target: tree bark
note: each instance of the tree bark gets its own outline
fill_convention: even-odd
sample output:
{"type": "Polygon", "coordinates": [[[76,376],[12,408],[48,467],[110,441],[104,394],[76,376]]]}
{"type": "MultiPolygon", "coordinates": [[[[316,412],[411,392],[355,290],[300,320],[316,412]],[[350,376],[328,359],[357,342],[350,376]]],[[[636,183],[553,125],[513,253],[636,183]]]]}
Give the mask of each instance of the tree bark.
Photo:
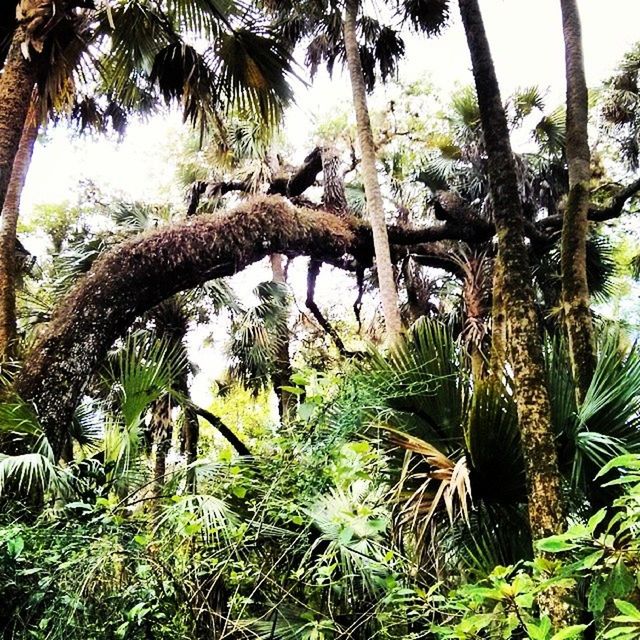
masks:
{"type": "Polygon", "coordinates": [[[493,267],[492,303],[491,320],[491,342],[490,371],[492,376],[500,376],[507,360],[507,349],[508,339],[507,335],[506,312],[503,293],[504,289],[504,266],[499,251],[495,257],[493,267]]]}
{"type": "Polygon", "coordinates": [[[35,61],[25,59],[21,47],[26,38],[25,26],[20,26],[15,31],[0,80],[0,211],[3,210],[15,158],[17,153],[32,99],[32,92],[35,84],[37,72],[37,65],[35,61]]]}
{"type": "MultiPolygon", "coordinates": [[[[503,265],[503,295],[509,338],[509,353],[513,370],[518,420],[527,475],[529,520],[533,538],[538,539],[564,530],[565,522],[560,478],[543,357],[541,333],[535,308],[527,248],[524,239],[524,220],[515,164],[511,148],[508,126],[478,0],[458,0],[471,58],[488,161],[489,178],[499,250],[503,265]]],[[[548,612],[555,628],[564,628],[569,609],[555,589],[541,603],[548,612]]]]}
{"type": "Polygon", "coordinates": [[[566,98],[567,112],[566,151],[569,174],[569,194],[562,227],[562,291],[564,319],[568,336],[569,350],[578,404],[582,403],[591,382],[596,362],[594,333],[589,303],[586,260],[586,243],[589,225],[588,218],[590,203],[590,152],[588,140],[588,93],[585,76],[582,46],[581,24],[576,0],[560,0],[565,48],[567,92],[566,98]]]}
{"type": "Polygon", "coordinates": [[[0,223],[0,361],[15,358],[17,337],[16,318],[16,253],[17,225],[22,191],[26,180],[39,130],[36,103],[32,102],[24,127],[13,166],[11,178],[6,195],[0,223]]]}
{"type": "Polygon", "coordinates": [[[398,297],[390,254],[389,241],[385,219],[384,208],[376,166],[375,147],[367,103],[365,83],[357,40],[356,23],[358,8],[358,0],[347,0],[343,28],[343,33],[347,64],[350,76],[360,149],[362,157],[362,173],[370,222],[373,234],[379,285],[384,318],[389,341],[393,341],[400,335],[402,328],[398,297]]]}
{"type": "Polygon", "coordinates": [[[84,385],[117,337],[122,335],[135,319],[175,293],[192,288],[213,278],[233,274],[273,253],[282,253],[290,256],[305,255],[340,264],[343,256],[371,250],[369,238],[360,234],[362,224],[319,211],[295,208],[280,197],[263,197],[247,202],[229,213],[203,216],[138,236],[117,246],[99,258],[86,275],[61,303],[46,330],[28,355],[16,383],[16,390],[22,398],[33,403],[56,456],[59,456],[67,427],[84,385]]]}
{"type": "MultiPolygon", "coordinates": [[[[281,336],[281,340],[276,357],[275,369],[271,377],[273,387],[278,399],[278,405],[280,420],[282,425],[288,425],[294,416],[296,400],[294,395],[282,387],[290,385],[292,372],[289,349],[290,349],[289,331],[287,326],[285,335],[281,336]]],[[[286,285],[286,276],[283,264],[283,256],[280,254],[272,254],[270,258],[272,270],[272,281],[286,285]]]]}
{"type": "Polygon", "coordinates": [[[471,56],[487,153],[490,184],[500,254],[503,262],[503,293],[510,340],[510,350],[516,387],[515,393],[529,484],[529,517],[534,538],[539,538],[562,530],[564,522],[557,457],[550,419],[550,405],[545,380],[541,335],[535,308],[527,248],[524,241],[524,219],[518,189],[517,175],[510,144],[509,131],[482,18],[477,0],[460,0],[460,8],[471,56]]]}
{"type": "Polygon", "coordinates": [[[161,497],[163,488],[165,483],[166,469],[166,458],[171,448],[173,434],[172,411],[170,395],[165,394],[153,403],[151,414],[151,423],[150,427],[155,444],[155,460],[154,471],[155,487],[154,491],[157,498],[161,497]]]}

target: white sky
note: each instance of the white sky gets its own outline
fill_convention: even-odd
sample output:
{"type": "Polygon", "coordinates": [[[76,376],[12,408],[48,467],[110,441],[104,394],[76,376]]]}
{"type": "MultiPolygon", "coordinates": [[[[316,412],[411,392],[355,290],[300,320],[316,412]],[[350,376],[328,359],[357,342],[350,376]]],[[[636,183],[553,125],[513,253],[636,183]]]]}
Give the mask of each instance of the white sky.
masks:
{"type": "MultiPolygon", "coordinates": [[[[51,131],[47,144],[38,146],[24,194],[24,213],[28,215],[34,203],[60,201],[68,198],[80,178],[90,178],[131,198],[154,200],[168,196],[171,168],[164,143],[170,138],[177,136],[180,129],[180,118],[176,114],[130,125],[125,141],[119,145],[112,142],[83,140],[72,142],[64,130],[51,131]]],[[[482,0],[482,7],[503,94],[507,94],[516,88],[536,84],[550,90],[551,102],[561,102],[564,92],[564,65],[559,0],[482,0]]],[[[596,86],[608,76],[626,51],[640,39],[640,0],[581,0],[580,7],[582,14],[586,68],[590,85],[596,86]]],[[[471,83],[470,66],[464,34],[456,12],[453,23],[443,36],[430,40],[413,36],[407,38],[407,55],[401,66],[401,78],[408,80],[429,77],[447,96],[456,85],[471,83]]],[[[335,108],[349,99],[350,91],[344,75],[338,70],[332,80],[321,73],[309,90],[298,84],[296,94],[297,105],[290,110],[285,127],[287,137],[296,142],[302,155],[311,144],[310,122],[331,115],[335,108]]]]}

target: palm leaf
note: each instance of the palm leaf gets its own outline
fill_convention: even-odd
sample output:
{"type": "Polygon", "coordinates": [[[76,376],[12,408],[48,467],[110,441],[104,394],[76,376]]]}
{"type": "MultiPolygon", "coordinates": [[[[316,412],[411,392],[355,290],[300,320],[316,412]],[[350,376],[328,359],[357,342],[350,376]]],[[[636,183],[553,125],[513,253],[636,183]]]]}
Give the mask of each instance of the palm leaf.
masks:
{"type": "Polygon", "coordinates": [[[291,72],[291,58],[289,52],[271,37],[241,29],[229,34],[223,34],[209,55],[209,63],[217,76],[217,88],[221,95],[227,96],[227,104],[260,114],[263,119],[271,123],[278,123],[283,107],[291,100],[292,94],[286,78],[291,72]]]}

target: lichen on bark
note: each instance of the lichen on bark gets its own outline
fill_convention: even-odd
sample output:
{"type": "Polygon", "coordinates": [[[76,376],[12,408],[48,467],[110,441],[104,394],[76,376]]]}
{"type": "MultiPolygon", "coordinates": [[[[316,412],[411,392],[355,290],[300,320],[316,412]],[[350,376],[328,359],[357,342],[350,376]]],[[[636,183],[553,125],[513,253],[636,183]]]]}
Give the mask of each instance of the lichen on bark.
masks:
{"type": "Polygon", "coordinates": [[[273,253],[310,256],[327,262],[338,261],[346,254],[355,255],[372,242],[360,224],[325,212],[294,207],[282,197],[257,197],[226,213],[200,217],[138,236],[117,246],[97,260],[91,269],[60,304],[45,331],[26,357],[24,366],[16,382],[16,390],[21,397],[34,405],[56,455],[60,455],[66,429],[84,385],[117,337],[123,334],[136,318],[179,291],[190,289],[213,278],[232,274],[273,253]]]}

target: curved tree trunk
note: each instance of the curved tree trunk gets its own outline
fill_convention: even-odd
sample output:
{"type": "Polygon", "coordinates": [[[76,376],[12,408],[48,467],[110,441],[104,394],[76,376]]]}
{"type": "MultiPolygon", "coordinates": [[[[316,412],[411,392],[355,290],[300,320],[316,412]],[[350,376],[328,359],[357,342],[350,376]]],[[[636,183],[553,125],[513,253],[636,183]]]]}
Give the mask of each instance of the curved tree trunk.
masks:
{"type": "Polygon", "coordinates": [[[36,63],[25,58],[22,51],[21,45],[26,39],[25,27],[21,26],[15,31],[0,80],[0,212],[4,208],[4,204],[11,177],[14,161],[17,153],[32,99],[32,92],[35,84],[37,72],[36,63]]]}
{"type": "Polygon", "coordinates": [[[18,150],[16,155],[0,221],[0,361],[14,357],[17,337],[16,320],[16,253],[17,225],[22,191],[26,180],[39,130],[36,103],[32,102],[23,130],[18,150]]]}
{"type": "Polygon", "coordinates": [[[398,297],[390,254],[389,241],[385,219],[384,208],[376,166],[375,147],[367,103],[365,85],[356,33],[356,23],[358,8],[358,0],[347,0],[343,28],[346,57],[351,83],[362,162],[362,173],[369,216],[373,234],[380,293],[388,340],[392,341],[400,334],[402,327],[398,301],[398,297]]]}
{"type": "MultiPolygon", "coordinates": [[[[513,369],[519,426],[528,482],[528,508],[532,537],[537,539],[562,531],[565,522],[560,478],[543,357],[541,334],[535,307],[527,249],[524,239],[524,219],[519,194],[516,169],[511,147],[508,126],[478,0],[458,0],[471,57],[488,161],[489,177],[500,256],[502,260],[503,298],[509,337],[509,354],[513,369]]],[[[567,618],[567,609],[558,592],[552,591],[544,603],[556,628],[563,628],[567,618]]]]}
{"type": "Polygon", "coordinates": [[[177,292],[192,288],[213,278],[233,274],[273,253],[281,253],[291,256],[304,255],[338,263],[344,254],[357,255],[370,249],[370,239],[361,235],[362,225],[321,211],[297,209],[279,197],[255,199],[226,214],[200,217],[145,234],[119,245],[98,259],[88,273],[61,303],[47,329],[28,356],[16,382],[16,390],[22,398],[33,403],[55,453],[59,457],[66,429],[84,385],[115,339],[124,333],[136,318],[177,292]]]}
{"type": "Polygon", "coordinates": [[[565,46],[567,93],[566,101],[567,111],[566,151],[569,174],[569,194],[562,227],[562,290],[564,318],[569,341],[569,350],[578,403],[582,403],[592,378],[596,363],[594,334],[589,302],[586,261],[586,241],[589,227],[588,216],[590,201],[590,151],[588,141],[588,93],[585,76],[582,46],[581,25],[576,0],[561,0],[562,17],[565,46]]]}

